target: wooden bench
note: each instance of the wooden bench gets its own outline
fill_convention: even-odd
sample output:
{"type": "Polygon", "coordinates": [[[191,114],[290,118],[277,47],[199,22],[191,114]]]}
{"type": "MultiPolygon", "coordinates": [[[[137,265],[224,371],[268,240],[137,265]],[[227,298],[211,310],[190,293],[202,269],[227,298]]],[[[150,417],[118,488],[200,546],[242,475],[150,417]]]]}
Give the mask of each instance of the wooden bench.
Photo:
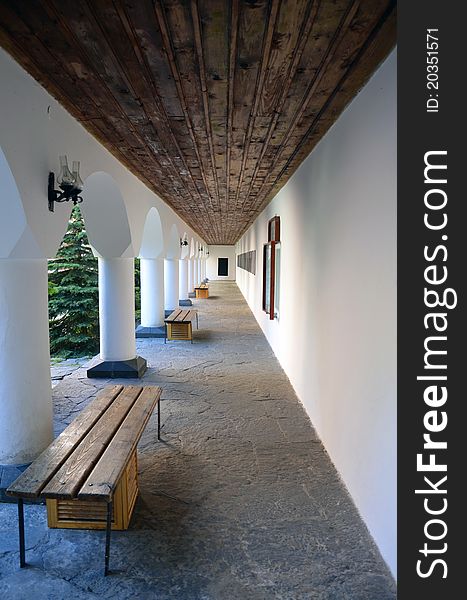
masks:
{"type": "Polygon", "coordinates": [[[110,539],[111,529],[127,529],[138,491],[137,481],[136,448],[139,440],[156,405],[158,406],[158,439],[160,439],[160,405],[161,387],[112,385],[104,388],[97,396],[25,471],[7,490],[8,495],[17,498],[19,531],[20,567],[25,567],[24,499],[46,499],[50,527],[92,528],[106,529],[105,560],[104,575],[109,573],[110,539]]]}
{"type": "Polygon", "coordinates": [[[169,340],[190,340],[193,344],[192,327],[192,321],[196,318],[197,328],[199,328],[198,313],[195,309],[186,310],[180,309],[175,309],[165,320],[165,343],[169,340]]]}
{"type": "Polygon", "coordinates": [[[199,299],[205,299],[209,298],[209,288],[207,284],[201,284],[200,286],[196,287],[195,288],[195,297],[199,299]]]}

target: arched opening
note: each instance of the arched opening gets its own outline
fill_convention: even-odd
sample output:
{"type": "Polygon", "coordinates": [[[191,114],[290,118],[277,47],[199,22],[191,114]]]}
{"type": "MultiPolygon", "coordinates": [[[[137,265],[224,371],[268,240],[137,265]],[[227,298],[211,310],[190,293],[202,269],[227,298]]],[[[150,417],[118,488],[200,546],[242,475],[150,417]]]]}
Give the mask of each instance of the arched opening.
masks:
{"type": "Polygon", "coordinates": [[[72,208],[66,232],[54,258],[48,261],[49,323],[51,360],[94,356],[99,351],[99,310],[98,287],[98,261],[94,254],[89,242],[83,217],[78,204],[72,208]]]}
{"type": "Polygon", "coordinates": [[[49,318],[51,358],[64,358],[93,357],[99,350],[99,316],[98,257],[111,258],[119,258],[131,248],[131,238],[125,204],[118,185],[112,177],[104,172],[96,172],[86,178],[82,193],[83,203],[72,208],[66,232],[54,258],[49,261],[49,318]]]}
{"type": "MultiPolygon", "coordinates": [[[[118,185],[112,177],[104,172],[96,172],[85,179],[82,193],[83,203],[72,208],[66,232],[54,258],[49,261],[49,289],[50,345],[52,358],[65,358],[92,357],[99,351],[100,341],[100,330],[99,325],[102,320],[102,307],[99,311],[99,261],[113,261],[126,257],[132,258],[131,236],[125,204],[118,185]]],[[[128,292],[133,303],[133,289],[128,292]]]]}
{"type": "Polygon", "coordinates": [[[162,337],[163,333],[164,311],[164,265],[163,261],[164,241],[161,219],[157,209],[153,206],[147,214],[145,221],[141,244],[138,257],[135,261],[135,290],[137,327],[136,332],[136,337],[162,337]]]}

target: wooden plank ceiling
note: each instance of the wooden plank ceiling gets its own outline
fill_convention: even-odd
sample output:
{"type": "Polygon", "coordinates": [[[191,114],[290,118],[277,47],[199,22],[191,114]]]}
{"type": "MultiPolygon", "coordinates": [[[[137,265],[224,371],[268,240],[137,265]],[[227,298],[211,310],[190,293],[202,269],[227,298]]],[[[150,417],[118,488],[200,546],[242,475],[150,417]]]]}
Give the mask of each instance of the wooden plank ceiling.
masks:
{"type": "Polygon", "coordinates": [[[209,244],[233,244],[280,189],[383,60],[395,43],[395,1],[383,0],[0,0],[0,44],[98,139],[136,175],[175,209],[209,244]]]}

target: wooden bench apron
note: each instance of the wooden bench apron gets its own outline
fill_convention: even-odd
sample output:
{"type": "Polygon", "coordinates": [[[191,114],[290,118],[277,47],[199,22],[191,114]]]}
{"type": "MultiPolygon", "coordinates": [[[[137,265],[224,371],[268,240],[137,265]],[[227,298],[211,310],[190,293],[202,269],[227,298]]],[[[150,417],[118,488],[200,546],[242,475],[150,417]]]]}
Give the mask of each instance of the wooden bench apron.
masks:
{"type": "Polygon", "coordinates": [[[108,575],[109,567],[111,529],[127,529],[138,491],[137,478],[136,446],[157,403],[158,409],[158,439],[160,439],[160,405],[161,387],[111,385],[103,389],[76,418],[22,474],[7,490],[7,494],[17,498],[20,554],[20,566],[25,567],[24,510],[24,499],[46,499],[47,504],[49,527],[94,528],[106,529],[105,560],[104,574],[108,575]]]}
{"type": "Polygon", "coordinates": [[[192,325],[192,321],[196,318],[197,327],[199,327],[198,314],[197,310],[193,309],[188,310],[176,309],[165,319],[165,343],[169,340],[190,340],[193,344],[192,325]]]}
{"type": "Polygon", "coordinates": [[[195,297],[198,299],[205,299],[209,298],[209,288],[207,284],[201,284],[200,286],[196,287],[195,288],[195,297]]]}

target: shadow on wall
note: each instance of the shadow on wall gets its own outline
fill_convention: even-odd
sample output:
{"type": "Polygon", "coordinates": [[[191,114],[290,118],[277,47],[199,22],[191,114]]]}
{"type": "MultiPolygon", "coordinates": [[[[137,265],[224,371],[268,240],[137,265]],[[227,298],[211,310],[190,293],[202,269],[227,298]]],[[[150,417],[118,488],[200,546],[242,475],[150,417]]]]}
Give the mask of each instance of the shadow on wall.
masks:
{"type": "Polygon", "coordinates": [[[166,258],[171,259],[180,259],[181,257],[180,235],[177,227],[174,223],[171,228],[169,234],[167,238],[166,247],[166,258]]]}
{"type": "Polygon", "coordinates": [[[20,195],[13,175],[3,151],[0,146],[0,258],[6,258],[41,257],[42,253],[37,244],[32,233],[28,227],[25,213],[20,195]]]}

